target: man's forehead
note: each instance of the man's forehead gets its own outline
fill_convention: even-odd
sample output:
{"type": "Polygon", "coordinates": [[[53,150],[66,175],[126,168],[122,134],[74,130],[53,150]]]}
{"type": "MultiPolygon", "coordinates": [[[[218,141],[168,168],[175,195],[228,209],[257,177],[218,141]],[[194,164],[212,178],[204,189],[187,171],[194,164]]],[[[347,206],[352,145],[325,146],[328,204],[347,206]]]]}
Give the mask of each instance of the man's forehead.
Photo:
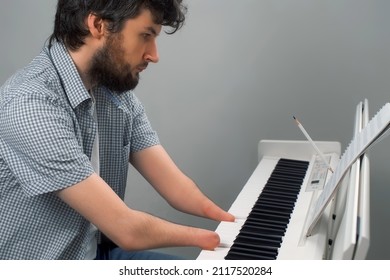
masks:
{"type": "Polygon", "coordinates": [[[155,22],[153,15],[150,10],[146,9],[143,9],[140,14],[136,17],[128,20],[128,23],[130,23],[130,25],[136,25],[140,28],[144,29],[144,31],[146,31],[150,32],[154,35],[158,36],[160,34],[162,27],[162,25],[155,22]]]}
{"type": "Polygon", "coordinates": [[[155,26],[145,26],[145,28],[144,29],[149,32],[156,36],[158,36],[160,33],[162,28],[161,25],[155,24],[155,26]]]}

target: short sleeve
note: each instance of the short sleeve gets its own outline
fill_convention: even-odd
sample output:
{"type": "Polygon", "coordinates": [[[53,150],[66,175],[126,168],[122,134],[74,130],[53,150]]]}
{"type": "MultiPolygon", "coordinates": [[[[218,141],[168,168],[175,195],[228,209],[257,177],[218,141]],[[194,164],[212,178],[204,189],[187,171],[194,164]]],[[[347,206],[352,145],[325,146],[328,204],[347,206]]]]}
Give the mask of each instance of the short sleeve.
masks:
{"type": "Polygon", "coordinates": [[[144,107],[137,97],[133,93],[131,96],[132,120],[132,125],[131,148],[131,152],[136,152],[152,146],[160,144],[157,133],[152,127],[148,118],[145,111],[144,107]]]}
{"type": "Polygon", "coordinates": [[[32,196],[55,191],[74,185],[91,175],[93,171],[88,158],[83,152],[81,141],[77,137],[75,128],[76,124],[70,108],[66,108],[61,101],[47,95],[33,93],[29,95],[24,94],[11,100],[1,111],[0,117],[2,121],[0,135],[4,159],[24,191],[28,196],[32,196]]]}

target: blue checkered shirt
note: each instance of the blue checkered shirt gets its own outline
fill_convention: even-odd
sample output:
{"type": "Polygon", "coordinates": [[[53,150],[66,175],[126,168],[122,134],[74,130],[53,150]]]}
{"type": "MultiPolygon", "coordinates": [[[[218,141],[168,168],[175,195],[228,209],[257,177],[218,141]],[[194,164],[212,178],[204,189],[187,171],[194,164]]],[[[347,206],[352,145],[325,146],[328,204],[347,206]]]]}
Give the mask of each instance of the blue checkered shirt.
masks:
{"type": "Polygon", "coordinates": [[[92,99],[83,84],[74,64],[65,47],[59,43],[54,43],[51,48],[45,47],[39,55],[26,67],[10,78],[0,89],[0,259],[83,259],[88,245],[88,230],[91,224],[56,196],[56,191],[74,185],[90,176],[93,172],[90,160],[94,141],[98,125],[99,135],[100,175],[123,200],[127,178],[129,154],[160,143],[156,133],[151,127],[142,105],[132,91],[117,95],[104,88],[94,89],[98,119],[98,124],[94,120],[92,114],[92,99]]]}

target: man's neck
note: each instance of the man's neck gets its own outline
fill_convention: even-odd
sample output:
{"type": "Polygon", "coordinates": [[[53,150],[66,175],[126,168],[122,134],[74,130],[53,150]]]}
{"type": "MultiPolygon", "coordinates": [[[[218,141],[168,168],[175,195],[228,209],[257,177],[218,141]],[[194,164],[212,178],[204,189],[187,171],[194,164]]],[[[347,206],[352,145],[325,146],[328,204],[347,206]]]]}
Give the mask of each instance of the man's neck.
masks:
{"type": "Polygon", "coordinates": [[[92,59],[95,53],[99,46],[99,45],[90,43],[90,40],[86,39],[85,44],[75,51],[69,50],[68,51],[74,63],[85,86],[87,90],[90,90],[93,86],[90,81],[90,79],[88,76],[88,72],[90,65],[92,59]]]}

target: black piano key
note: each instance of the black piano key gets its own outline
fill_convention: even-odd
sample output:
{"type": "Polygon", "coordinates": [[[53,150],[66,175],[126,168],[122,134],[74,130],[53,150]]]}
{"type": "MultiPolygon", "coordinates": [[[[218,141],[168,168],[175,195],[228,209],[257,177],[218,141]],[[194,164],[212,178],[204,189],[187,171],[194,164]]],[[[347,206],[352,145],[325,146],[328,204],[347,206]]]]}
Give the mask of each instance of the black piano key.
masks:
{"type": "Polygon", "coordinates": [[[262,215],[272,215],[276,217],[280,217],[282,219],[289,219],[291,215],[291,213],[283,212],[279,212],[267,209],[252,209],[251,213],[262,215]]]}
{"type": "Polygon", "coordinates": [[[280,234],[284,231],[279,231],[275,229],[270,228],[266,228],[253,225],[249,225],[245,224],[241,229],[240,232],[245,233],[249,235],[260,236],[264,236],[264,238],[268,238],[274,240],[278,240],[282,237],[281,236],[280,234]]]}
{"type": "Polygon", "coordinates": [[[275,200],[263,197],[259,197],[255,205],[271,205],[284,207],[289,208],[292,210],[294,207],[295,203],[291,202],[281,201],[275,201],[275,200]]]}
{"type": "Polygon", "coordinates": [[[247,223],[242,227],[241,231],[253,232],[253,233],[257,234],[270,235],[268,236],[280,237],[284,235],[284,231],[282,230],[272,228],[254,224],[247,223]]]}
{"type": "MultiPolygon", "coordinates": [[[[280,232],[271,230],[267,232],[266,230],[262,230],[259,228],[246,227],[241,229],[239,233],[241,237],[255,238],[255,240],[261,240],[261,242],[270,242],[268,245],[271,245],[276,247],[273,242],[277,242],[278,245],[282,242],[283,232],[283,231],[280,232]]],[[[261,244],[264,245],[263,243],[261,244]]]]}
{"type": "Polygon", "coordinates": [[[282,187],[294,190],[299,190],[300,188],[300,184],[295,182],[291,182],[276,180],[273,179],[273,180],[267,182],[267,185],[263,188],[281,187],[282,187]]]}
{"type": "Polygon", "coordinates": [[[288,199],[276,196],[277,195],[266,193],[262,193],[261,197],[258,198],[270,201],[284,203],[288,205],[289,204],[294,204],[296,200],[296,198],[294,199],[288,199]]]}
{"type": "Polygon", "coordinates": [[[299,165],[295,166],[290,164],[286,164],[280,161],[277,167],[276,165],[273,171],[284,170],[293,170],[297,173],[305,173],[306,169],[306,164],[302,165],[299,165]]]}
{"type": "Polygon", "coordinates": [[[287,214],[291,214],[291,210],[293,210],[289,207],[284,207],[272,205],[266,204],[263,205],[259,204],[255,204],[253,208],[252,207],[252,211],[266,211],[274,213],[287,214]]]}
{"type": "Polygon", "coordinates": [[[284,186],[276,184],[268,184],[268,187],[267,185],[266,189],[270,189],[281,192],[287,193],[296,194],[297,190],[295,188],[291,188],[287,186],[284,186]]]}
{"type": "Polygon", "coordinates": [[[309,162],[303,160],[299,160],[291,159],[281,158],[278,162],[278,166],[293,166],[297,168],[301,168],[303,169],[307,167],[309,162]]]}
{"type": "Polygon", "coordinates": [[[231,258],[225,258],[228,259],[246,259],[246,258],[250,253],[250,257],[256,259],[271,259],[271,260],[276,258],[278,252],[278,248],[274,247],[258,245],[241,243],[242,242],[238,241],[236,243],[232,245],[231,250],[230,248],[231,254],[228,256],[231,258]]]}
{"type": "Polygon", "coordinates": [[[244,233],[238,235],[237,241],[244,243],[248,245],[255,245],[272,247],[279,248],[281,243],[276,240],[267,239],[253,236],[253,235],[252,235],[244,233]]]}
{"type": "Polygon", "coordinates": [[[297,172],[293,170],[287,172],[285,171],[280,171],[273,174],[274,178],[273,176],[272,180],[278,180],[290,182],[301,182],[302,180],[302,174],[295,173],[293,176],[288,175],[288,172],[297,172]]]}
{"type": "Polygon", "coordinates": [[[250,241],[249,245],[250,244],[264,245],[272,247],[280,247],[280,245],[282,241],[282,237],[278,236],[275,236],[255,234],[251,232],[244,231],[240,231],[240,236],[246,239],[242,240],[246,242],[250,241]]]}
{"type": "Polygon", "coordinates": [[[298,196],[309,164],[309,162],[305,161],[286,159],[280,159],[277,164],[247,218],[228,253],[224,259],[256,259],[260,260],[271,259],[276,259],[281,244],[298,196]]]}
{"type": "Polygon", "coordinates": [[[281,223],[278,224],[268,220],[264,220],[258,219],[252,217],[248,217],[245,223],[246,224],[250,224],[264,226],[271,228],[276,230],[285,231],[286,227],[286,225],[281,223]]]}
{"type": "Polygon", "coordinates": [[[273,175],[278,176],[287,176],[290,178],[299,178],[306,173],[306,170],[302,169],[298,169],[289,167],[280,167],[282,168],[277,168],[274,170],[273,171],[273,175]],[[286,175],[289,174],[290,172],[290,175],[286,175]]]}
{"type": "Polygon", "coordinates": [[[282,185],[285,185],[299,187],[302,181],[301,179],[287,178],[285,178],[280,176],[278,177],[274,177],[268,182],[273,183],[278,183],[282,185]]]}
{"type": "Polygon", "coordinates": [[[229,254],[224,258],[227,260],[274,260],[275,258],[274,256],[270,256],[264,255],[258,253],[256,254],[248,253],[244,251],[241,250],[243,249],[236,250],[233,248],[229,254]]]}
{"type": "Polygon", "coordinates": [[[270,220],[275,223],[283,224],[288,223],[289,219],[289,217],[278,215],[266,213],[258,212],[251,212],[249,216],[247,217],[252,217],[257,219],[270,220]]]}
{"type": "Polygon", "coordinates": [[[267,254],[267,252],[263,253],[261,251],[248,249],[244,248],[240,248],[236,249],[237,248],[232,248],[231,251],[228,256],[225,257],[226,260],[274,260],[275,258],[275,254],[267,254]]]}
{"type": "Polygon", "coordinates": [[[252,215],[251,215],[246,219],[250,221],[250,222],[257,223],[266,224],[267,226],[272,228],[286,230],[287,226],[285,222],[275,221],[268,218],[270,217],[264,218],[259,218],[252,215]]]}
{"type": "Polygon", "coordinates": [[[264,189],[262,193],[264,193],[277,196],[278,197],[285,198],[289,200],[290,199],[294,199],[294,201],[297,197],[297,193],[288,193],[273,189],[264,189]]]}

